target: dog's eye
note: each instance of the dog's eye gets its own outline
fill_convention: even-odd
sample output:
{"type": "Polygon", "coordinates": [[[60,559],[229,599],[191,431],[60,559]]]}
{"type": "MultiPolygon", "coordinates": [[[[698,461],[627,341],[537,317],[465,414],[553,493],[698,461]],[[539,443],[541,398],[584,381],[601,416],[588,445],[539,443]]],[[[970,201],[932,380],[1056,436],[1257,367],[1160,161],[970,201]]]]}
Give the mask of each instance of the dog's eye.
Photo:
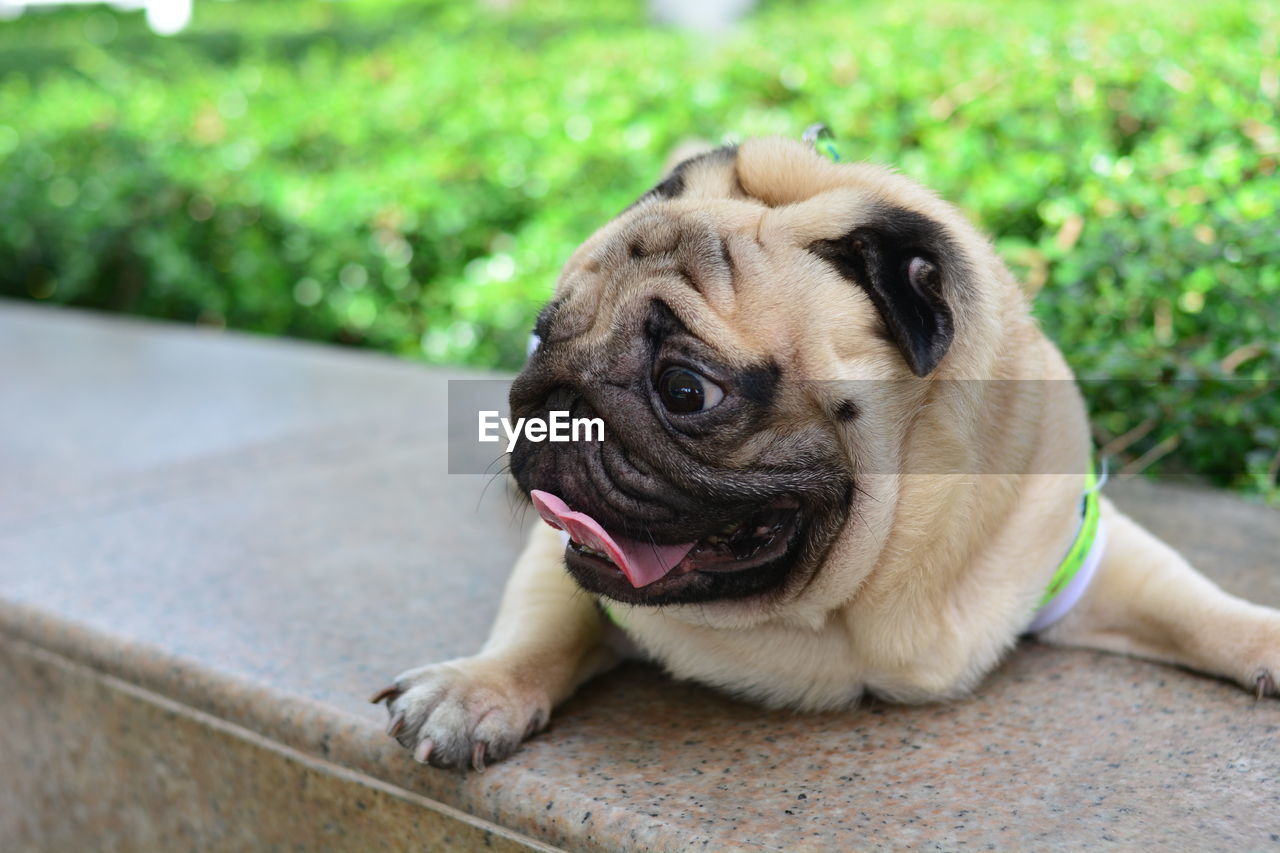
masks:
{"type": "Polygon", "coordinates": [[[723,399],[724,393],[722,389],[704,377],[686,368],[674,367],[663,372],[658,381],[658,391],[664,406],[671,412],[677,414],[691,414],[711,409],[723,399]]]}

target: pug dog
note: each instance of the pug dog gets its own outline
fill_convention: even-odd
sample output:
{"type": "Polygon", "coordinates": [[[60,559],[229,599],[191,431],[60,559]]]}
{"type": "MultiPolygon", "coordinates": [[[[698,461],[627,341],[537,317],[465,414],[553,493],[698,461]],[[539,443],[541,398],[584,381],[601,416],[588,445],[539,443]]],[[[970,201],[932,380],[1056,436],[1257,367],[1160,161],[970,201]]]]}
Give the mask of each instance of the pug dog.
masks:
{"type": "Polygon", "coordinates": [[[534,528],[506,588],[492,635],[477,655],[409,670],[372,698],[388,704],[388,731],[422,763],[479,768],[516,750],[580,684],[619,661],[618,635],[676,678],[691,679],[771,707],[814,710],[850,707],[866,693],[899,702],[932,702],[966,694],[1028,633],[1045,642],[1136,655],[1229,678],[1262,696],[1275,693],[1280,663],[1280,612],[1226,594],[1098,494],[1085,408],[1063,357],[1032,320],[1024,294],[989,242],[952,207],[912,181],[878,165],[833,163],[802,142],[764,138],[690,157],[573,253],[537,326],[538,347],[510,389],[512,416],[534,418],[555,410],[604,419],[605,442],[516,442],[509,459],[514,481],[547,523],[534,528]]]}

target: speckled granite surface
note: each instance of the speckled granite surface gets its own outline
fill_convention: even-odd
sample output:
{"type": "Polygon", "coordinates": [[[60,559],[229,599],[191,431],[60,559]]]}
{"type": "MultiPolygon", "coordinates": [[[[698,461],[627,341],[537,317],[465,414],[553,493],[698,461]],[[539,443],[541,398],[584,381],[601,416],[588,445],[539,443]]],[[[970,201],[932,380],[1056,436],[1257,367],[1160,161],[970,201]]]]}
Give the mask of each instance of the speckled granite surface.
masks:
{"type": "MultiPolygon", "coordinates": [[[[0,636],[13,660],[1,698],[0,778],[10,779],[0,800],[0,837],[22,841],[113,809],[121,813],[120,847],[146,847],[152,831],[212,832],[208,809],[147,820],[157,802],[154,784],[124,795],[119,780],[154,766],[138,757],[172,755],[177,785],[192,754],[220,753],[192,791],[230,802],[256,791],[315,789],[315,798],[264,798],[253,813],[260,838],[364,839],[384,820],[425,845],[447,830],[461,847],[481,843],[488,823],[549,844],[584,850],[1147,847],[1280,849],[1280,702],[1260,703],[1228,684],[1132,659],[1025,645],[969,701],[909,709],[875,704],[847,714],[799,715],[766,712],[629,665],[587,686],[514,759],[476,775],[419,768],[383,736],[381,711],[364,704],[369,691],[406,666],[473,651],[484,638],[521,531],[501,489],[478,477],[445,476],[444,374],[374,356],[0,303],[0,357],[9,365],[0,388],[0,636]],[[375,817],[360,816],[347,798],[362,778],[380,785],[375,817]],[[232,747],[210,716],[262,742],[232,747]],[[330,815],[327,825],[285,814],[291,802],[330,815]],[[480,827],[448,823],[449,807],[475,817],[480,827]],[[447,818],[423,817],[439,802],[447,818]]],[[[1280,514],[1215,493],[1122,481],[1108,487],[1119,503],[1181,548],[1229,590],[1280,605],[1280,514]]]]}

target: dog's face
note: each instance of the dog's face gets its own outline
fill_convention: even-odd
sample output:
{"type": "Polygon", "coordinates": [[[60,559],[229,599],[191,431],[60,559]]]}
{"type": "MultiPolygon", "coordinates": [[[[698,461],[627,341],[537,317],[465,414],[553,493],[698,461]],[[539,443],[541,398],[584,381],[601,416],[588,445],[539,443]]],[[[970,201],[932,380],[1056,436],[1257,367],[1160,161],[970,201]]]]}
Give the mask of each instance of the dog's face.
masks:
{"type": "Polygon", "coordinates": [[[567,567],[582,588],[622,602],[649,605],[724,603],[753,612],[783,608],[835,565],[851,585],[872,562],[894,516],[896,490],[866,474],[868,459],[882,472],[906,451],[914,416],[928,393],[928,379],[974,360],[965,354],[994,332],[971,318],[982,316],[984,269],[994,263],[980,238],[949,208],[915,184],[874,167],[833,165],[800,143],[766,139],[686,160],[661,183],[588,240],[571,258],[535,330],[541,342],[511,389],[512,417],[543,417],[557,409],[605,421],[605,442],[517,442],[510,468],[522,492],[548,493],[543,516],[576,534],[566,551],[567,567]]]}

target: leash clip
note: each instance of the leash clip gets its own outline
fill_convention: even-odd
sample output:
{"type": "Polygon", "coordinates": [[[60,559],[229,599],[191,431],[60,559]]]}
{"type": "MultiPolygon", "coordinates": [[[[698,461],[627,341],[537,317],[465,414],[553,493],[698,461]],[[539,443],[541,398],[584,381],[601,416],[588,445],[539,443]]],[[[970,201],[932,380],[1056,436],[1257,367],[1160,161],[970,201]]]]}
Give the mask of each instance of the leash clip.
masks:
{"type": "Polygon", "coordinates": [[[801,137],[802,141],[810,145],[814,150],[829,156],[833,162],[840,162],[841,158],[834,144],[834,135],[826,123],[818,122],[810,125],[805,129],[801,137]],[[827,140],[825,145],[819,146],[820,140],[827,140]]]}

